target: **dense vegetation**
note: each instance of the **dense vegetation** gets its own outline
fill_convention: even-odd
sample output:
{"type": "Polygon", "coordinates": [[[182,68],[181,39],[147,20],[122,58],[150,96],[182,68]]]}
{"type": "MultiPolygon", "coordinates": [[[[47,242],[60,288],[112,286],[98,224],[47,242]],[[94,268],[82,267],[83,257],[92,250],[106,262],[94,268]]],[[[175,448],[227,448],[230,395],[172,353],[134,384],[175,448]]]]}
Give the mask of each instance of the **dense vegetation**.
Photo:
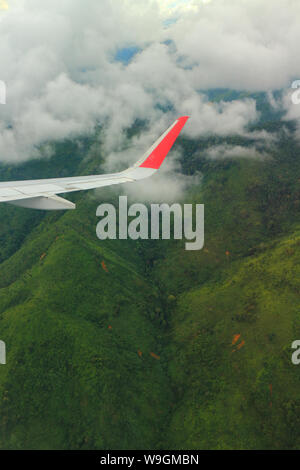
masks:
{"type": "MultiPolygon", "coordinates": [[[[212,161],[205,158],[205,149],[218,140],[214,137],[197,142],[181,139],[178,144],[183,147],[182,169],[187,173],[203,172],[202,184],[193,187],[183,202],[205,202],[205,248],[197,252],[185,252],[183,243],[172,241],[98,241],[95,233],[97,204],[104,198],[113,201],[118,197],[118,190],[71,196],[77,203],[77,211],[47,213],[0,205],[0,337],[7,344],[7,364],[0,366],[0,448],[5,449],[99,449],[174,448],[209,449],[300,448],[300,369],[291,363],[291,342],[300,338],[299,288],[300,230],[298,217],[300,200],[299,180],[300,147],[291,136],[284,132],[270,160],[241,159],[212,161]]],[[[44,177],[93,172],[101,162],[92,138],[76,144],[67,142],[56,145],[53,157],[10,168],[4,166],[0,169],[1,179],[44,177]],[[89,157],[82,160],[83,151],[89,157]]],[[[269,122],[266,126],[277,130],[277,124],[269,122]]]]}

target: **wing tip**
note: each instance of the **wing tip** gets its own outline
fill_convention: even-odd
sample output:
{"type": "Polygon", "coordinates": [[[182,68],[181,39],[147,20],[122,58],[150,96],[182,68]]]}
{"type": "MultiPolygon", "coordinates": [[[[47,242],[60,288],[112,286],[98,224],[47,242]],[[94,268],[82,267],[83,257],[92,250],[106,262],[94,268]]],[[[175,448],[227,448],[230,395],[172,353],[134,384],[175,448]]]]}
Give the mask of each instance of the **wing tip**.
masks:
{"type": "Polygon", "coordinates": [[[144,168],[159,169],[163,161],[183,128],[190,116],[181,116],[173,124],[171,129],[168,133],[159,143],[154,149],[151,153],[138,167],[144,168]]]}
{"type": "Polygon", "coordinates": [[[191,117],[187,115],[186,116],[182,116],[177,119],[179,120],[184,120],[185,122],[191,117]]]}

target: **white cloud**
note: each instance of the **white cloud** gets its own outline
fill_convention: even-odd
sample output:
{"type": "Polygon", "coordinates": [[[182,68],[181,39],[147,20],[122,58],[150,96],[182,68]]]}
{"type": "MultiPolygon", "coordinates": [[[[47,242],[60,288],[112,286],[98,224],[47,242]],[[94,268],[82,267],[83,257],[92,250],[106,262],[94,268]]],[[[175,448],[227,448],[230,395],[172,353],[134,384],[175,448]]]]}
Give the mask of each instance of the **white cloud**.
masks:
{"type": "Polygon", "coordinates": [[[112,169],[121,157],[125,163],[127,153],[123,151],[126,141],[124,130],[138,119],[148,119],[149,129],[134,145],[145,150],[178,115],[189,114],[191,118],[183,132],[192,138],[211,133],[223,135],[236,133],[246,135],[248,124],[257,118],[255,102],[249,99],[230,103],[209,104],[199,90],[214,87],[227,87],[252,90],[263,89],[267,90],[287,85],[289,78],[300,73],[300,66],[296,60],[300,31],[296,22],[300,12],[300,4],[293,0],[238,0],[213,0],[209,3],[194,1],[177,3],[172,11],[165,8],[168,4],[159,0],[66,0],[10,0],[8,9],[0,12],[0,33],[1,79],[7,83],[7,104],[0,107],[1,118],[0,131],[0,161],[21,161],[36,155],[40,144],[48,141],[70,137],[91,132],[97,123],[103,123],[105,140],[103,147],[108,159],[107,166],[112,169]],[[113,59],[117,49],[135,45],[141,50],[127,66],[113,59]],[[179,20],[165,29],[163,21],[176,11],[179,20]],[[164,44],[167,39],[173,41],[171,46],[164,44]]]}
{"type": "Polygon", "coordinates": [[[178,163],[179,154],[173,153],[171,158],[166,160],[160,171],[150,178],[133,184],[127,184],[123,186],[122,190],[124,190],[128,197],[133,199],[139,198],[139,200],[148,202],[159,203],[163,202],[170,203],[175,201],[179,202],[183,197],[186,191],[194,185],[199,183],[201,179],[201,175],[196,174],[191,176],[180,174],[180,166],[178,163]]]}
{"type": "Polygon", "coordinates": [[[225,144],[221,145],[215,146],[209,149],[206,153],[207,157],[213,159],[237,158],[247,158],[264,159],[270,157],[267,153],[263,151],[259,151],[255,146],[245,147],[237,145],[236,146],[225,144]]]}

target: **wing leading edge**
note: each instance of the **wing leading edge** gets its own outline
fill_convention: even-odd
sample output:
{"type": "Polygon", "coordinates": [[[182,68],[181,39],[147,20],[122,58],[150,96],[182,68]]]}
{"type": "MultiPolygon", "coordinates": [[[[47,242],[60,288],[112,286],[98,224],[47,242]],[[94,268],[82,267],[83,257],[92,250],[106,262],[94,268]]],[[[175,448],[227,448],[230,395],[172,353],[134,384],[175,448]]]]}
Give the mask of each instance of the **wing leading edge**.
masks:
{"type": "Polygon", "coordinates": [[[179,118],[171,125],[142,157],[142,158],[131,167],[121,172],[110,174],[48,179],[6,182],[0,183],[0,202],[7,202],[24,207],[47,210],[70,209],[75,209],[75,204],[56,195],[58,194],[98,188],[111,185],[137,181],[149,177],[158,170],[174,143],[189,117],[185,116],[179,118]]]}

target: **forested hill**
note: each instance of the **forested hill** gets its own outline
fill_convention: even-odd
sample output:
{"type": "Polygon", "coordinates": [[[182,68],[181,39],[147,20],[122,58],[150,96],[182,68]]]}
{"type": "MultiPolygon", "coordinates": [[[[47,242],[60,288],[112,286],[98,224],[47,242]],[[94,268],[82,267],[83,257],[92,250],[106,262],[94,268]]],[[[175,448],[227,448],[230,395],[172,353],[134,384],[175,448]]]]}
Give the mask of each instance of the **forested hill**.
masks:
{"type": "MultiPolygon", "coordinates": [[[[182,139],[176,144],[183,149],[182,169],[186,173],[203,172],[202,182],[192,188],[183,202],[205,203],[205,247],[199,252],[185,251],[183,243],[172,241],[99,241],[96,236],[96,207],[102,200],[117,202],[118,189],[98,191],[96,195],[82,193],[71,196],[77,204],[77,211],[46,213],[0,204],[0,338],[7,344],[7,365],[0,365],[0,448],[5,449],[208,449],[300,448],[300,368],[291,363],[291,342],[300,338],[299,287],[300,236],[299,209],[300,147],[294,139],[284,131],[270,159],[242,158],[211,160],[198,152],[217,142],[215,138],[192,141],[182,139]]],[[[16,167],[3,165],[0,170],[0,180],[60,176],[93,172],[98,169],[101,158],[92,139],[57,144],[54,157],[29,162],[16,167]]],[[[281,125],[276,122],[264,124],[279,132],[281,125]]]]}

